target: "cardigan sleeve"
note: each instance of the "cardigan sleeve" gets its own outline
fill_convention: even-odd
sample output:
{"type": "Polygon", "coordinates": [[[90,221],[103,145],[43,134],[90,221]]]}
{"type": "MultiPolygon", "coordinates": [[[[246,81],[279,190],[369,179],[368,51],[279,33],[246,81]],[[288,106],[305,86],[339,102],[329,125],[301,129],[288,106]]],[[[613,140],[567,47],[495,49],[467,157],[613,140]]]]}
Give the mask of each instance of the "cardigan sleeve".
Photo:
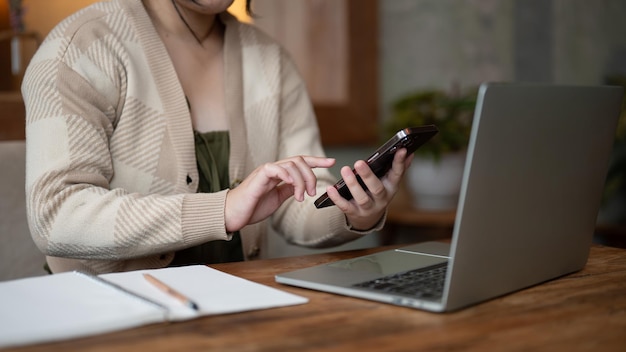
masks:
{"type": "MultiPolygon", "coordinates": [[[[136,129],[149,132],[160,137],[154,140],[163,140],[167,123],[158,124],[157,116],[150,120],[140,120],[131,96],[124,91],[132,85],[125,76],[128,70],[118,58],[123,54],[110,49],[111,39],[89,38],[92,32],[83,35],[51,33],[50,39],[43,43],[28,68],[22,88],[27,113],[26,130],[27,155],[26,170],[26,197],[28,221],[34,241],[44,254],[57,257],[97,260],[124,260],[166,253],[213,239],[227,239],[222,215],[217,212],[210,217],[203,213],[207,209],[222,209],[226,192],[205,195],[177,192],[172,182],[157,176],[159,159],[146,163],[151,149],[131,150],[127,158],[122,158],[111,151],[117,146],[128,145],[137,140],[136,129]],[[161,187],[146,190],[139,188],[155,184],[161,187]]],[[[143,91],[150,91],[144,84],[143,91]]]]}
{"type": "MultiPolygon", "coordinates": [[[[351,230],[343,213],[336,207],[330,207],[318,209],[314,206],[314,200],[325,192],[326,187],[335,183],[337,179],[326,169],[313,169],[317,177],[316,197],[305,197],[305,202],[298,202],[291,198],[279,209],[273,217],[272,226],[291,243],[309,247],[328,247],[342,244],[360,237],[364,234],[379,230],[384,224],[384,220],[378,223],[373,229],[364,232],[351,230]]],[[[319,129],[305,85],[289,56],[283,50],[281,58],[281,88],[282,92],[281,111],[281,132],[280,159],[296,155],[308,155],[321,156],[325,155],[320,138],[319,129]]]]}

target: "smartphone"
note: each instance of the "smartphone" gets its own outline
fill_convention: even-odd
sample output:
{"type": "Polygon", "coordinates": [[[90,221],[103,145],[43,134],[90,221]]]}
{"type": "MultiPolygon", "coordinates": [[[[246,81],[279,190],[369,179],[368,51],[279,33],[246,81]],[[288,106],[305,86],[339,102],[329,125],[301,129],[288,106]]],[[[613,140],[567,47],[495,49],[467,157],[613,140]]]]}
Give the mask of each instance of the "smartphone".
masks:
{"type": "MultiPolygon", "coordinates": [[[[398,149],[407,148],[407,156],[414,152],[439,132],[435,125],[425,125],[423,126],[406,128],[399,131],[391,138],[380,147],[370,156],[365,160],[377,177],[382,178],[391,168],[395,153],[398,149]]],[[[348,200],[352,199],[353,197],[343,179],[340,179],[334,186],[338,191],[341,196],[348,200]]],[[[334,205],[333,201],[329,198],[326,192],[314,202],[316,208],[322,208],[334,205]]],[[[359,175],[356,175],[358,181],[363,188],[367,191],[367,188],[359,175]]]]}

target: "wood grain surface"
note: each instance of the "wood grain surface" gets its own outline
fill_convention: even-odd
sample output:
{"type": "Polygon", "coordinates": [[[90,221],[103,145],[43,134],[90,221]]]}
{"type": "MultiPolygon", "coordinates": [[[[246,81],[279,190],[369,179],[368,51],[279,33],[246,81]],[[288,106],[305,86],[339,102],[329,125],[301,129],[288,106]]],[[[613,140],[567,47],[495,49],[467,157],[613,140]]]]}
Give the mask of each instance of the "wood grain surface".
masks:
{"type": "Polygon", "coordinates": [[[87,338],[15,349],[22,351],[292,351],[454,351],[458,350],[503,351],[626,351],[626,250],[612,247],[593,246],[587,266],[582,271],[453,313],[438,314],[364,300],[291,287],[275,283],[274,274],[340,259],[375,252],[389,247],[345,252],[216,265],[217,269],[309,298],[310,302],[304,305],[218,316],[211,316],[178,323],[164,323],[87,338]]]}

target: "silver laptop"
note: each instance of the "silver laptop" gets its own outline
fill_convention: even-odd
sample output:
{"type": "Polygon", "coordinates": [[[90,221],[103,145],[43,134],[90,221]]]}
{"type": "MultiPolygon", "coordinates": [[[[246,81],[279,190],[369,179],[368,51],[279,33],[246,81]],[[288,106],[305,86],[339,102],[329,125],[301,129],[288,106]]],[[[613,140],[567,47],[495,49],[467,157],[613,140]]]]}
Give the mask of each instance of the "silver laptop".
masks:
{"type": "Polygon", "coordinates": [[[582,269],[587,261],[615,134],[623,93],[622,88],[603,86],[560,86],[536,84],[483,84],[479,91],[460,195],[451,243],[427,242],[356,258],[334,262],[277,275],[275,281],[285,284],[438,312],[453,311],[559,277],[582,269]]]}

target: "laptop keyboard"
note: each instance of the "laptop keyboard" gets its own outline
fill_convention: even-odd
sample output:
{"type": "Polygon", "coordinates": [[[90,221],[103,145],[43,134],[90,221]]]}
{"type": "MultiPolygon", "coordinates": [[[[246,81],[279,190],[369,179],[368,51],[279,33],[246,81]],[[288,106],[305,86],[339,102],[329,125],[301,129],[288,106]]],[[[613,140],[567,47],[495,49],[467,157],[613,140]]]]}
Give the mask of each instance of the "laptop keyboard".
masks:
{"type": "Polygon", "coordinates": [[[442,298],[447,268],[447,262],[432,266],[390,275],[361,283],[355,284],[352,286],[375,290],[412,296],[417,298],[432,299],[434,300],[442,298]]]}

